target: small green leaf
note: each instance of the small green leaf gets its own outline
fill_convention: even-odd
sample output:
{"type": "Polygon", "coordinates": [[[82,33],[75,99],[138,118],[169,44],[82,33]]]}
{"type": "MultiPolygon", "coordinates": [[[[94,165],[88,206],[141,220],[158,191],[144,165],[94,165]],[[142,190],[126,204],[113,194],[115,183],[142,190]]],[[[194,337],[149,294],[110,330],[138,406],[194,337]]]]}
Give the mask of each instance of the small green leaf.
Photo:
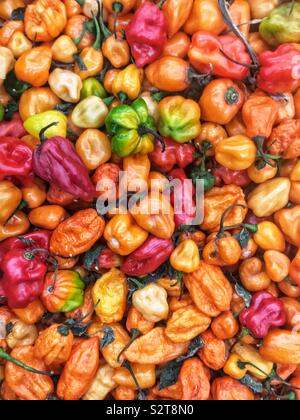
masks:
{"type": "Polygon", "coordinates": [[[249,308],[251,304],[252,300],[252,296],[251,293],[250,293],[239,284],[237,282],[235,286],[235,290],[237,294],[237,295],[243,299],[247,308],[249,308]]]}
{"type": "Polygon", "coordinates": [[[110,327],[105,327],[100,331],[104,332],[104,336],[100,339],[100,346],[101,350],[107,346],[115,341],[115,339],[114,330],[110,327]]]}
{"type": "Polygon", "coordinates": [[[83,261],[84,265],[88,271],[92,271],[93,266],[95,265],[98,259],[102,252],[104,247],[103,245],[99,245],[92,248],[92,249],[85,253],[83,261]]]}

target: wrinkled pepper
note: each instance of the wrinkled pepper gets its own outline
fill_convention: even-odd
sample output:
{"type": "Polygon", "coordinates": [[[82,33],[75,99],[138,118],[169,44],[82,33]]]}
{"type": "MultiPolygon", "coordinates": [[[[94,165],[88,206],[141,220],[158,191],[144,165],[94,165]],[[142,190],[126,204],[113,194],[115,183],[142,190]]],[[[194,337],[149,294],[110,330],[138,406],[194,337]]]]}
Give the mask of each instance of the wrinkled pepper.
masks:
{"type": "Polygon", "coordinates": [[[17,138],[13,137],[7,137],[3,136],[5,137],[0,137],[0,180],[4,179],[11,176],[23,178],[28,178],[32,172],[32,168],[33,150],[23,141],[17,138]]]}
{"type": "Polygon", "coordinates": [[[140,68],[151,63],[161,56],[167,39],[167,28],[165,16],[158,6],[147,0],[145,0],[133,16],[130,23],[125,31],[127,40],[131,48],[132,54],[138,68],[140,68]]]}
{"type": "Polygon", "coordinates": [[[63,190],[77,197],[87,201],[93,199],[96,195],[95,187],[93,185],[89,177],[88,171],[80,158],[76,152],[74,145],[67,139],[59,136],[52,137],[47,140],[42,133],[41,138],[41,146],[35,149],[33,156],[33,170],[42,179],[59,187],[63,190]]]}
{"type": "Polygon", "coordinates": [[[251,305],[249,308],[242,311],[239,318],[242,325],[249,329],[254,336],[259,338],[263,338],[267,335],[270,328],[273,327],[279,327],[285,325],[286,321],[286,317],[283,303],[268,292],[263,291],[255,294],[253,297],[251,305]]]}

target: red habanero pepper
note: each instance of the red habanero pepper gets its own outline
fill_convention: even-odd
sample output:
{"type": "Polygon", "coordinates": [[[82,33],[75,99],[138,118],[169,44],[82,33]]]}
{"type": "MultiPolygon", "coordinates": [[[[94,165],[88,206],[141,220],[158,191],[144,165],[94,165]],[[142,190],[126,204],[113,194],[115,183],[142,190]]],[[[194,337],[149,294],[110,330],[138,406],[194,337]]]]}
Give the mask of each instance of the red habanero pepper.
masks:
{"type": "Polygon", "coordinates": [[[154,236],[149,236],[145,243],[142,245],[135,251],[127,257],[125,259],[121,267],[121,271],[127,275],[138,276],[143,276],[151,273],[161,266],[164,262],[168,260],[174,249],[174,245],[172,239],[161,239],[154,236]]]}
{"type": "Polygon", "coordinates": [[[135,13],[125,31],[127,40],[131,48],[131,51],[137,67],[141,68],[157,59],[162,55],[167,39],[167,26],[164,14],[160,9],[160,8],[150,1],[146,0],[135,13]]]}
{"type": "Polygon", "coordinates": [[[169,179],[176,182],[176,184],[174,187],[174,192],[171,193],[171,204],[173,205],[175,214],[174,213],[174,217],[176,228],[182,225],[186,225],[190,224],[194,219],[196,215],[196,207],[194,198],[195,190],[191,180],[190,181],[183,169],[173,169],[168,175],[169,179]],[[176,203],[180,204],[181,207],[180,212],[178,211],[176,203]],[[180,181],[177,186],[176,180],[180,181]]]}
{"type": "Polygon", "coordinates": [[[21,179],[29,177],[32,172],[32,162],[33,150],[23,141],[15,137],[0,137],[0,181],[8,177],[16,177],[21,179]]]}
{"type": "Polygon", "coordinates": [[[245,187],[251,183],[251,181],[246,170],[237,171],[231,170],[220,165],[218,165],[218,166],[212,169],[212,173],[216,178],[216,186],[222,186],[223,184],[228,185],[233,184],[237,185],[241,187],[245,187]]]}
{"type": "Polygon", "coordinates": [[[162,145],[159,141],[156,141],[154,151],[149,154],[149,157],[152,163],[160,170],[164,172],[169,172],[176,166],[183,169],[189,165],[193,162],[196,150],[194,145],[189,143],[181,144],[169,138],[164,138],[165,148],[164,152],[162,145]]]}
{"type": "Polygon", "coordinates": [[[45,230],[40,230],[28,233],[19,237],[8,238],[4,241],[0,243],[0,266],[6,253],[12,250],[22,250],[31,251],[36,248],[49,250],[49,248],[52,232],[45,230]]]}
{"type": "Polygon", "coordinates": [[[248,74],[251,61],[249,54],[248,54],[242,41],[237,37],[230,35],[216,36],[210,33],[199,31],[193,35],[192,42],[188,55],[191,63],[193,67],[202,73],[207,73],[211,71],[213,75],[231,79],[232,80],[243,80],[248,74]],[[234,61],[241,63],[242,65],[232,62],[234,61]]]}
{"type": "Polygon", "coordinates": [[[4,121],[0,122],[0,137],[5,136],[11,137],[10,136],[19,138],[24,136],[26,134],[26,130],[24,129],[23,122],[19,114],[20,113],[14,113],[12,119],[9,121],[4,121]]]}
{"type": "Polygon", "coordinates": [[[259,55],[259,58],[261,66],[257,79],[257,86],[266,92],[275,94],[276,93],[288,93],[297,89],[300,85],[300,49],[294,44],[282,44],[274,51],[267,51],[259,55]]]}
{"type": "Polygon", "coordinates": [[[122,257],[117,254],[114,253],[110,248],[106,247],[101,250],[99,255],[90,267],[84,267],[88,269],[88,271],[92,271],[101,273],[106,270],[109,270],[116,267],[120,267],[122,263],[122,257]]]}
{"type": "Polygon", "coordinates": [[[43,290],[44,278],[47,271],[47,266],[43,259],[33,251],[16,250],[12,250],[4,256],[1,267],[3,274],[1,281],[4,292],[8,302],[8,306],[12,308],[25,308],[37,298],[40,296],[43,290]]]}
{"type": "Polygon", "coordinates": [[[253,297],[252,302],[249,308],[242,311],[239,318],[242,325],[249,329],[254,336],[258,338],[264,338],[268,334],[270,327],[279,327],[285,325],[286,321],[286,316],[283,303],[280,299],[276,298],[271,294],[265,291],[256,293],[253,297]]]}
{"type": "Polygon", "coordinates": [[[43,134],[49,127],[49,126],[41,131],[40,139],[42,144],[38,148],[34,150],[33,159],[33,169],[36,175],[48,182],[55,185],[64,191],[71,194],[77,198],[87,201],[92,200],[96,195],[96,190],[89,177],[89,172],[78,155],[73,144],[68,139],[57,136],[49,139],[45,139],[43,134]]]}

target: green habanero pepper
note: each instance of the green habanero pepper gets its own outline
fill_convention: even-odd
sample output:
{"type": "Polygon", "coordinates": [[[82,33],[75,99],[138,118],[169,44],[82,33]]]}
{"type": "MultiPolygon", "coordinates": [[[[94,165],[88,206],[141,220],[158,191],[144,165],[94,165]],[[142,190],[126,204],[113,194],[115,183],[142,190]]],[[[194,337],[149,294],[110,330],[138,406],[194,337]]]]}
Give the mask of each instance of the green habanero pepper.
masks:
{"type": "Polygon", "coordinates": [[[22,94],[24,91],[28,90],[31,86],[31,85],[18,79],[17,78],[13,70],[7,74],[5,81],[4,79],[4,86],[7,93],[14,98],[19,98],[22,94]]]}
{"type": "Polygon", "coordinates": [[[80,99],[82,100],[88,97],[92,96],[96,96],[102,99],[106,98],[107,94],[103,86],[102,85],[96,78],[91,77],[84,80],[82,88],[80,92],[80,99]]]}
{"type": "Polygon", "coordinates": [[[164,139],[156,133],[155,121],[152,116],[150,116],[148,108],[145,101],[141,98],[139,98],[130,105],[120,105],[112,109],[106,119],[106,127],[109,135],[112,136],[112,151],[121,157],[125,157],[130,155],[139,153],[143,154],[147,154],[153,151],[154,147],[153,141],[155,137],[163,144],[163,150],[164,148],[164,139]]]}
{"type": "Polygon", "coordinates": [[[186,99],[181,96],[170,96],[163,99],[158,106],[160,115],[159,126],[159,130],[160,134],[166,137],[170,137],[179,143],[185,143],[194,139],[200,135],[201,129],[200,117],[201,115],[200,108],[197,102],[190,99],[186,99]]]}
{"type": "Polygon", "coordinates": [[[295,1],[292,2],[286,3],[274,9],[261,23],[259,28],[259,32],[262,37],[269,45],[276,46],[281,44],[290,43],[300,43],[300,4],[295,1]]]}

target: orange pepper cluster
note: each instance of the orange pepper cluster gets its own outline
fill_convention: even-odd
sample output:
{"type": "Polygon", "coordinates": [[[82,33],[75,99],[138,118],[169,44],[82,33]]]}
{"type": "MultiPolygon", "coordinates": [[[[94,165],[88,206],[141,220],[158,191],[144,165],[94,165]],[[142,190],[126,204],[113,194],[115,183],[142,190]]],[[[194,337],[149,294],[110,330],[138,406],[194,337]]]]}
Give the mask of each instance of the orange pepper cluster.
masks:
{"type": "Polygon", "coordinates": [[[0,0],[0,400],[300,400],[300,28],[294,29],[300,14],[299,2],[272,0],[0,0]],[[168,187],[170,180],[190,181],[194,188],[168,187]],[[194,224],[194,205],[203,207],[203,219],[194,224]],[[117,200],[102,213],[97,203],[107,203],[116,196],[117,200]],[[203,188],[203,201],[196,203],[196,185],[203,188]],[[294,20],[284,33],[279,19],[294,20]],[[183,202],[181,213],[176,212],[175,200],[183,202]],[[130,192],[126,202],[122,201],[124,188],[130,192]],[[272,22],[278,18],[280,24],[274,32],[272,22]],[[138,200],[130,200],[135,193],[142,193],[138,200]]]}

